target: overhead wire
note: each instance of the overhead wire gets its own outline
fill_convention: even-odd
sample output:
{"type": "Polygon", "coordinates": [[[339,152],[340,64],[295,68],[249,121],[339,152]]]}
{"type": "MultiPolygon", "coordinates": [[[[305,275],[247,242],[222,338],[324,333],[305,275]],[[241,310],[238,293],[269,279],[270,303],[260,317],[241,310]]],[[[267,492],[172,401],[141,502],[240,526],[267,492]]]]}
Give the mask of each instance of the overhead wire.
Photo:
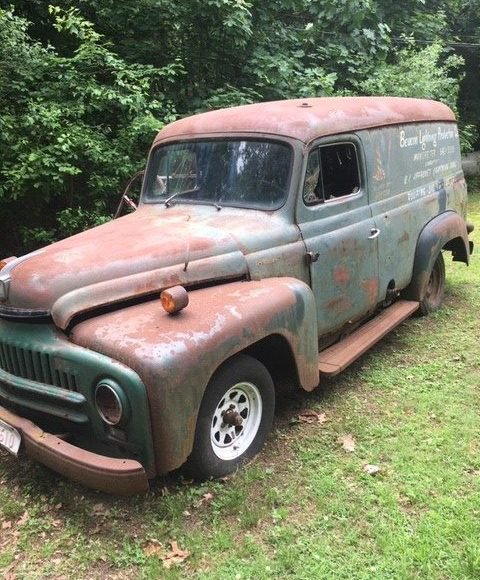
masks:
{"type": "MultiPolygon", "coordinates": [[[[407,44],[411,44],[430,45],[435,44],[440,41],[443,45],[452,47],[453,48],[476,48],[480,47],[480,43],[464,42],[460,39],[447,41],[445,39],[431,40],[425,40],[402,37],[389,37],[392,42],[407,44]]],[[[320,31],[322,35],[341,36],[351,36],[346,32],[320,31]]],[[[479,36],[468,35],[463,38],[473,38],[480,39],[479,36]]]]}

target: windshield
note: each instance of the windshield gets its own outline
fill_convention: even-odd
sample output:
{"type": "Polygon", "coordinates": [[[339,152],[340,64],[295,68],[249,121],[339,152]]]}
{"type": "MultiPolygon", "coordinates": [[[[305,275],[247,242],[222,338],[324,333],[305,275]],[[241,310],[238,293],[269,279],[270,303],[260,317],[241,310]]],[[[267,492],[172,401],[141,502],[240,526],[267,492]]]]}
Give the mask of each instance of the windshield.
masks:
{"type": "Polygon", "coordinates": [[[265,209],[277,209],[284,203],[288,190],[292,153],[289,145],[271,141],[245,140],[199,140],[163,145],[154,151],[148,168],[144,197],[147,202],[194,203],[207,203],[265,209]]]}

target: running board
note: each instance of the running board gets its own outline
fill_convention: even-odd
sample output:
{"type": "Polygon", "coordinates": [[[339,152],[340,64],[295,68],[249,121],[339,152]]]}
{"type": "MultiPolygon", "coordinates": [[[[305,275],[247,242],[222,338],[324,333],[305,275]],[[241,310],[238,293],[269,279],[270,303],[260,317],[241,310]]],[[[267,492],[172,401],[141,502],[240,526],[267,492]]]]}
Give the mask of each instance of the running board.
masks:
{"type": "Polygon", "coordinates": [[[419,303],[415,301],[399,300],[384,310],[379,314],[342,340],[324,350],[319,353],[319,372],[321,375],[334,376],[343,370],[358,358],[377,342],[393,329],[401,323],[419,308],[419,303]]]}

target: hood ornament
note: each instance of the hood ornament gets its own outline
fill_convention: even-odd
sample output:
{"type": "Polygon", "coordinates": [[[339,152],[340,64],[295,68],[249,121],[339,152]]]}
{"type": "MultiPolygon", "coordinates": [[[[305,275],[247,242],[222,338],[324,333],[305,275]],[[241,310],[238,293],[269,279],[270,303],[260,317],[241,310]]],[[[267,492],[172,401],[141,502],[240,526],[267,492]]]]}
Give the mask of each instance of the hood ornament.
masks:
{"type": "Polygon", "coordinates": [[[16,257],[10,257],[0,261],[0,301],[4,301],[8,298],[8,294],[10,283],[10,278],[9,273],[11,269],[6,267],[17,259],[16,257]],[[1,273],[3,270],[3,276],[1,273]]]}
{"type": "Polygon", "coordinates": [[[44,252],[45,248],[35,251],[18,258],[16,257],[12,257],[1,261],[2,267],[0,267],[0,301],[6,301],[8,297],[10,287],[11,277],[11,273],[13,269],[21,263],[29,259],[34,256],[44,252]]]}

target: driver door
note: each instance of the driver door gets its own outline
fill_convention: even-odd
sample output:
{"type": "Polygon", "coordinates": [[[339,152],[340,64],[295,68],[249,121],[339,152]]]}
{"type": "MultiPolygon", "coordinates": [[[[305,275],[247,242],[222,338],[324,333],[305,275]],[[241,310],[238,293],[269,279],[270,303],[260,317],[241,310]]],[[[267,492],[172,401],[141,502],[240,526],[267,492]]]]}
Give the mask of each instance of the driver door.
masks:
{"type": "Polygon", "coordinates": [[[312,289],[316,299],[319,336],[334,332],[360,319],[374,309],[378,301],[378,255],[377,232],[368,201],[368,196],[365,184],[365,172],[361,144],[354,136],[339,139],[323,141],[311,148],[308,156],[302,192],[298,199],[297,212],[297,221],[306,246],[312,289]]]}

